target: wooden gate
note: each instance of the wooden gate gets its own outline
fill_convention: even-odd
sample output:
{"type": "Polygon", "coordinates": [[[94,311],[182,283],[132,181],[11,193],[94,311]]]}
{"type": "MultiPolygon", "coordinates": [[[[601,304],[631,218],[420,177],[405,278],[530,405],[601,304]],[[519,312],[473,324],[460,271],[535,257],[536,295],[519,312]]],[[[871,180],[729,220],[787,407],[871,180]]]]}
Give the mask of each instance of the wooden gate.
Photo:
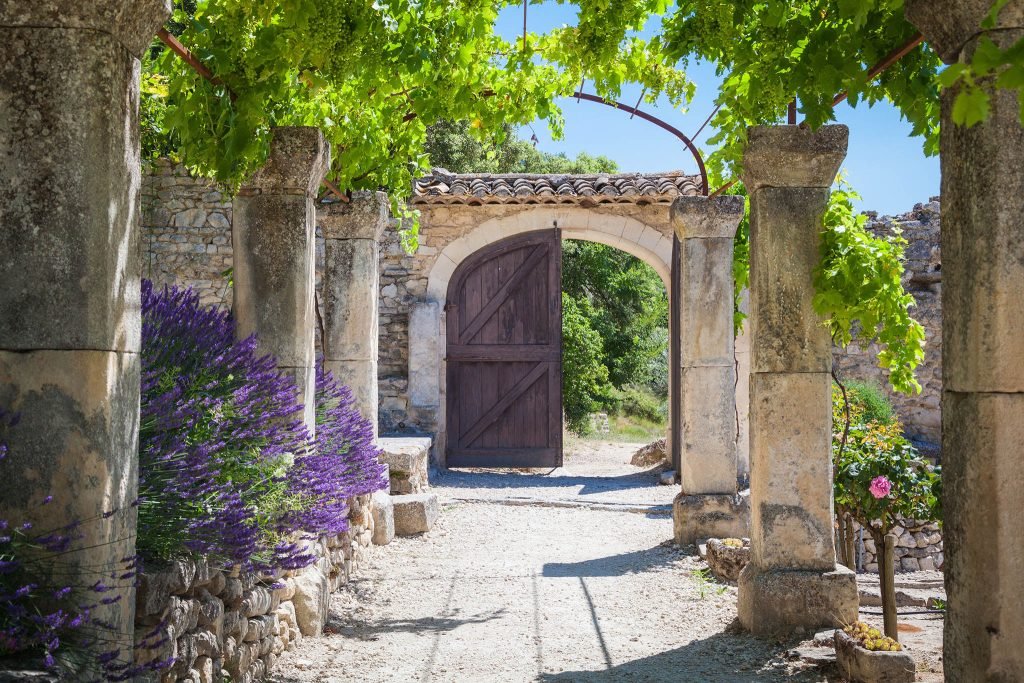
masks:
{"type": "Polygon", "coordinates": [[[447,296],[447,465],[451,467],[559,467],[562,463],[561,292],[561,231],[554,229],[519,235],[490,245],[466,259],[453,274],[447,296]]]}

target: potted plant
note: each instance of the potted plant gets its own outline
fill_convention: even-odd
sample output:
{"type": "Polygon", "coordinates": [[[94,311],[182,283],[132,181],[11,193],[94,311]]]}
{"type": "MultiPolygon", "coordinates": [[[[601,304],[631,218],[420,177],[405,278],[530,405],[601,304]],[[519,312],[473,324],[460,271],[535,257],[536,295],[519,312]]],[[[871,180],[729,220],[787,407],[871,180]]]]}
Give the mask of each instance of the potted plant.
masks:
{"type": "Polygon", "coordinates": [[[836,629],[834,637],[838,664],[841,675],[853,683],[912,683],[915,679],[915,663],[912,657],[904,651],[899,643],[859,620],[843,629],[836,629]]]}

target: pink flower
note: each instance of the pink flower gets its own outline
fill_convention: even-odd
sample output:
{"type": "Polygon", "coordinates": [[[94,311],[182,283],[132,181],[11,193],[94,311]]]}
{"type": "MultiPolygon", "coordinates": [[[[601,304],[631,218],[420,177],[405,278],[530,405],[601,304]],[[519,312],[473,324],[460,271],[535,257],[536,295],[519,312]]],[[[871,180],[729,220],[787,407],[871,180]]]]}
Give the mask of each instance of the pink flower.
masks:
{"type": "Polygon", "coordinates": [[[890,494],[892,487],[892,483],[884,476],[879,476],[872,479],[869,489],[870,493],[877,499],[880,499],[886,497],[890,494]]]}

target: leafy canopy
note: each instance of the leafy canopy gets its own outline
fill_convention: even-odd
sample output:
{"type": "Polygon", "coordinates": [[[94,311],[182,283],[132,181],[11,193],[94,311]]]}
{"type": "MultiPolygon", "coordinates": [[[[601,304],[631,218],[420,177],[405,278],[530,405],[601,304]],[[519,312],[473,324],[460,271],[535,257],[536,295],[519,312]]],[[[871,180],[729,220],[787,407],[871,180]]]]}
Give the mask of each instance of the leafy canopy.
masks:
{"type": "MultiPolygon", "coordinates": [[[[667,11],[668,0],[581,0],[578,24],[510,41],[496,34],[495,21],[506,0],[318,0],[199,0],[191,14],[178,7],[173,19],[182,26],[180,39],[223,83],[213,85],[167,50],[150,64],[166,91],[165,106],[157,106],[170,144],[192,170],[233,184],[241,181],[265,162],[271,126],[308,125],[322,128],[333,147],[331,178],[341,189],[388,187],[398,200],[408,195],[413,175],[427,167],[424,145],[427,126],[441,119],[470,121],[474,131],[503,134],[506,125],[546,119],[557,132],[562,123],[554,98],[571,93],[583,77],[592,79],[597,92],[615,98],[626,81],[640,82],[651,94],[666,94],[675,106],[683,106],[694,89],[683,73],[674,68],[658,40],[645,41],[631,35],[651,14],[667,11]]],[[[149,87],[149,96],[161,96],[160,88],[149,87]]]]}

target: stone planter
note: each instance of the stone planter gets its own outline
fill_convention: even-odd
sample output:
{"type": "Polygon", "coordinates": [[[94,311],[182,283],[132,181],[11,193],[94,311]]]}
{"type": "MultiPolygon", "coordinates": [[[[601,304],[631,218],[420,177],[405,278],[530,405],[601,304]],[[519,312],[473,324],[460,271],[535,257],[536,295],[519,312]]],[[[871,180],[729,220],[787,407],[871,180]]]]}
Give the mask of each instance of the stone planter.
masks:
{"type": "Polygon", "coordinates": [[[709,539],[707,543],[707,562],[712,573],[720,580],[735,583],[738,579],[740,572],[749,562],[750,554],[749,539],[743,539],[743,547],[728,545],[720,539],[709,539]]]}
{"type": "Polygon", "coordinates": [[[886,651],[870,651],[860,646],[857,641],[842,630],[837,628],[834,635],[838,667],[841,674],[852,683],[913,683],[915,679],[915,664],[913,658],[905,651],[890,652],[886,651]]]}

